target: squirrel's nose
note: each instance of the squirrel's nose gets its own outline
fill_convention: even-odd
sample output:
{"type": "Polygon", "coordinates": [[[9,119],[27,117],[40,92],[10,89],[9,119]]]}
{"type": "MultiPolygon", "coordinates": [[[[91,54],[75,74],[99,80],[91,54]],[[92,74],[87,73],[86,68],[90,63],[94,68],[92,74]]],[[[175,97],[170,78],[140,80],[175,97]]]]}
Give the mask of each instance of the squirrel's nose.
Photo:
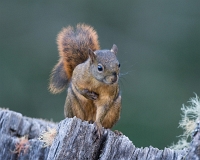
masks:
{"type": "Polygon", "coordinates": [[[117,82],[118,78],[118,76],[117,72],[112,72],[114,73],[110,73],[112,74],[105,77],[105,82],[109,84],[113,84],[117,82]]]}
{"type": "Polygon", "coordinates": [[[112,83],[115,83],[117,80],[117,74],[118,73],[114,72],[111,78],[112,83]]]}

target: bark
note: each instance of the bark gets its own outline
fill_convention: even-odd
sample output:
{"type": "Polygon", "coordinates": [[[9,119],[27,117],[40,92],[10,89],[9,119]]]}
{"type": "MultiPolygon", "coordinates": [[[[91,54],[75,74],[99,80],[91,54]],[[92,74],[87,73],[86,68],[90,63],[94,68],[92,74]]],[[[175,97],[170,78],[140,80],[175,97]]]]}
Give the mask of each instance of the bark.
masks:
{"type": "Polygon", "coordinates": [[[189,148],[182,150],[174,150],[167,148],[160,150],[151,146],[150,147],[140,148],[135,147],[133,143],[124,135],[118,135],[108,129],[104,129],[103,134],[99,139],[97,133],[96,128],[93,124],[89,124],[85,121],[83,122],[79,119],[75,117],[73,118],[67,118],[58,123],[58,124],[51,122],[39,119],[30,118],[23,116],[19,113],[3,109],[0,109],[0,159],[9,160],[17,160],[15,159],[26,160],[28,159],[33,160],[46,160],[79,159],[83,160],[87,159],[116,160],[129,160],[133,160],[138,159],[145,160],[147,159],[152,160],[156,159],[157,160],[161,159],[172,160],[179,160],[184,158],[189,159],[199,159],[200,155],[199,147],[200,145],[200,135],[199,130],[197,130],[189,148]],[[38,139],[38,138],[42,132],[47,130],[48,127],[57,129],[57,133],[53,142],[50,147],[43,147],[43,142],[38,139]],[[28,139],[23,140],[22,136],[27,136],[28,139]]]}

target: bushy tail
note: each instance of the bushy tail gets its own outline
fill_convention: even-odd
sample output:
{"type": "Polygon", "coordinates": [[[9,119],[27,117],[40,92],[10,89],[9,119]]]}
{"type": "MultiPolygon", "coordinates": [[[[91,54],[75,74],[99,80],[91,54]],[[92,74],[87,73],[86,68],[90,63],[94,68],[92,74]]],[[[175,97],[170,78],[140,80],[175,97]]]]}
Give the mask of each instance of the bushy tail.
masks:
{"type": "Polygon", "coordinates": [[[83,24],[78,24],[75,30],[74,29],[74,28],[70,26],[66,28],[63,28],[61,32],[58,34],[57,41],[59,53],[60,58],[59,61],[53,69],[51,75],[49,88],[52,93],[59,93],[65,89],[67,85],[71,78],[74,68],[79,64],[85,62],[88,58],[88,54],[89,48],[93,50],[93,51],[101,49],[100,48],[98,40],[98,36],[96,32],[91,26],[83,24]]]}

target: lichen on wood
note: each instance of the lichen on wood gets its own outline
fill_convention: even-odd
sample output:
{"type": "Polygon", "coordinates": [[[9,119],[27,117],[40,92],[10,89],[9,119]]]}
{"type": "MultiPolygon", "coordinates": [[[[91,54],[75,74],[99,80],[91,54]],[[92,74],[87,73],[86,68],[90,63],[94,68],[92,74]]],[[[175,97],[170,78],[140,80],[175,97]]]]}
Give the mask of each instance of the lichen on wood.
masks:
{"type": "Polygon", "coordinates": [[[39,160],[43,159],[47,160],[78,159],[86,159],[119,160],[123,159],[127,160],[142,159],[156,159],[179,160],[186,156],[186,149],[182,150],[174,150],[167,148],[160,150],[151,146],[150,147],[140,148],[135,147],[133,143],[124,135],[119,135],[115,133],[108,129],[104,129],[103,134],[99,139],[96,131],[96,127],[92,124],[90,124],[75,117],[73,118],[67,118],[58,123],[58,124],[51,122],[39,119],[30,118],[23,116],[19,113],[3,109],[0,109],[0,159],[8,160],[21,159],[39,160]],[[39,139],[40,135],[45,131],[48,131],[49,128],[54,128],[57,132],[55,137],[51,146],[44,147],[44,143],[39,139]],[[20,143],[20,138],[27,135],[28,146],[24,152],[23,147],[17,150],[19,152],[16,152],[16,145],[20,143]]]}

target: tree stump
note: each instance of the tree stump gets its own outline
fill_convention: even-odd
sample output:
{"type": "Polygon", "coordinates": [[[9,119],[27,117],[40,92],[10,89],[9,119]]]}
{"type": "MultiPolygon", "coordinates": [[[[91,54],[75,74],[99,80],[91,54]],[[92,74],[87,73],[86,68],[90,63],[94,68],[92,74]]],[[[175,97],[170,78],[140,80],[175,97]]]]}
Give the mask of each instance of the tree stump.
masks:
{"type": "Polygon", "coordinates": [[[200,159],[200,133],[198,128],[197,128],[190,146],[188,149],[178,150],[174,150],[167,148],[160,150],[151,146],[150,147],[140,148],[135,147],[133,143],[124,135],[118,135],[108,129],[104,129],[103,134],[99,139],[94,125],[76,118],[67,118],[58,123],[58,124],[40,119],[28,118],[19,113],[3,109],[0,109],[0,159],[9,160],[14,160],[18,159],[23,160],[63,160],[67,159],[88,160],[94,159],[107,160],[143,160],[158,160],[162,159],[169,160],[194,159],[200,159]],[[43,142],[38,139],[42,132],[47,131],[49,128],[56,128],[57,133],[51,146],[45,147],[43,146],[43,142]]]}

